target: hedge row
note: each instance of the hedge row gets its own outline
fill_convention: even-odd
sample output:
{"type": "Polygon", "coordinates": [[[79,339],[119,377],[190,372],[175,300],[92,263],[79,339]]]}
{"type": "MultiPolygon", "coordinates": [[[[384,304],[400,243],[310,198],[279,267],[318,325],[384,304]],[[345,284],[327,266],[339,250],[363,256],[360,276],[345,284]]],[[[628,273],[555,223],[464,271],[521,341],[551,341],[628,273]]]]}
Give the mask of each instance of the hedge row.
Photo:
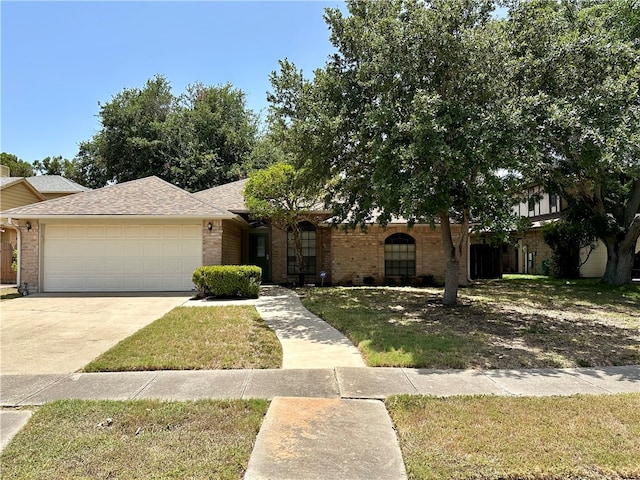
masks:
{"type": "Polygon", "coordinates": [[[226,265],[222,266],[204,266],[200,267],[193,272],[192,280],[198,290],[200,297],[205,298],[210,296],[221,297],[230,297],[257,298],[259,293],[260,288],[262,271],[260,267],[256,266],[242,265],[226,265]]]}

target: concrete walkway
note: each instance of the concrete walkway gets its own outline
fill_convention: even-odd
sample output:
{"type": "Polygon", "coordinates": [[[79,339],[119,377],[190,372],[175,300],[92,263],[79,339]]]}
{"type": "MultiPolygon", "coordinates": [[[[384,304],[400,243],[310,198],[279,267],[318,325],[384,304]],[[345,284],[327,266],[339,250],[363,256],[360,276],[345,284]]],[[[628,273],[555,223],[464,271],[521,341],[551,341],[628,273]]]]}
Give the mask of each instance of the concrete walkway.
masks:
{"type": "MultiPolygon", "coordinates": [[[[108,373],[78,373],[43,375],[0,375],[0,406],[22,409],[60,399],[146,399],[175,400],[268,398],[272,401],[256,441],[245,478],[249,480],[264,479],[369,479],[374,471],[377,478],[405,479],[406,475],[399,447],[392,424],[381,400],[392,394],[433,395],[439,396],[483,394],[517,396],[536,396],[640,392],[640,366],[597,368],[516,370],[444,370],[389,368],[366,368],[350,343],[340,334],[304,309],[293,292],[271,286],[258,301],[242,301],[255,306],[281,339],[284,355],[283,370],[174,371],[108,373]]],[[[188,306],[227,305],[231,302],[192,300],[183,303],[188,306]]],[[[4,415],[14,412],[5,409],[2,413],[2,445],[6,444],[4,415]]],[[[24,422],[29,414],[19,411],[24,422]]]]}
{"type": "Polygon", "coordinates": [[[351,367],[366,367],[357,348],[340,332],[304,308],[298,296],[292,290],[278,286],[269,285],[262,288],[261,296],[255,300],[190,300],[183,305],[194,307],[200,306],[253,305],[267,325],[274,331],[281,344],[283,352],[283,369],[351,367]]]}

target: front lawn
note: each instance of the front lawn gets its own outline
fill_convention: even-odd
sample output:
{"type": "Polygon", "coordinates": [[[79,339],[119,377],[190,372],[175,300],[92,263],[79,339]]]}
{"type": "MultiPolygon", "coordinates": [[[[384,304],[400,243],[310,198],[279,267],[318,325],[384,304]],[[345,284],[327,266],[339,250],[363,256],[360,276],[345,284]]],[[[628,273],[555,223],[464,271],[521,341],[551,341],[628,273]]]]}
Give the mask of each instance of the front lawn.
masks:
{"type": "Polygon", "coordinates": [[[1,288],[0,289],[0,301],[3,301],[12,299],[20,297],[20,295],[19,295],[16,287],[3,287],[1,288]]]}
{"type": "Polygon", "coordinates": [[[389,397],[386,404],[396,428],[408,475],[410,479],[588,479],[640,478],[640,394],[533,398],[493,397],[453,397],[445,398],[406,396],[389,397]]]}
{"type": "Polygon", "coordinates": [[[218,307],[177,307],[161,318],[122,341],[87,365],[83,370],[89,372],[112,371],[164,370],[223,369],[264,368],[280,368],[282,364],[282,350],[279,341],[274,333],[260,317],[254,307],[244,306],[222,306],[218,307]]]}
{"type": "Polygon", "coordinates": [[[541,277],[517,277],[481,282],[459,291],[460,306],[446,307],[441,305],[442,290],[435,288],[392,288],[388,287],[314,288],[304,291],[303,304],[310,310],[345,334],[360,350],[368,365],[425,368],[476,368],[483,369],[587,367],[640,364],[640,283],[616,288],[605,286],[594,280],[562,281],[541,277]]]}
{"type": "Polygon", "coordinates": [[[0,457],[0,469],[3,478],[30,479],[105,479],[109,478],[134,479],[241,479],[246,470],[255,439],[268,406],[266,400],[177,402],[135,401],[124,402],[104,401],[71,401],[65,400],[46,405],[38,409],[27,424],[16,436],[0,457]]]}

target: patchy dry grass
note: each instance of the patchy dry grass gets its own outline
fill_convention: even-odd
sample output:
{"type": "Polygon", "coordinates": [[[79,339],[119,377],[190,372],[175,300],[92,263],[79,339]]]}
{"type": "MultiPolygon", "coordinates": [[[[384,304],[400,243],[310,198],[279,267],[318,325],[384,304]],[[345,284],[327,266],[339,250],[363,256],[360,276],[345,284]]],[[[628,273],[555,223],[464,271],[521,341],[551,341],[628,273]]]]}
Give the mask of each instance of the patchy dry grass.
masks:
{"type": "Polygon", "coordinates": [[[396,366],[426,368],[547,368],[599,366],[640,364],[640,284],[611,288],[592,280],[566,282],[542,278],[513,278],[483,282],[460,290],[460,306],[443,308],[440,301],[442,290],[433,288],[331,288],[306,290],[303,301],[306,307],[347,335],[358,347],[369,366],[396,366]]]}
{"type": "Polygon", "coordinates": [[[261,319],[254,307],[240,306],[214,307],[177,307],[161,318],[122,341],[86,366],[84,372],[111,371],[171,370],[258,368],[280,368],[282,364],[282,351],[280,343],[272,330],[261,319]]]}
{"type": "Polygon", "coordinates": [[[397,430],[402,452],[410,479],[599,479],[640,478],[640,394],[534,398],[492,397],[453,397],[445,398],[400,396],[387,399],[386,404],[397,430]]]}
{"type": "Polygon", "coordinates": [[[118,478],[135,479],[211,479],[241,479],[245,472],[255,439],[268,406],[265,400],[245,401],[210,401],[165,403],[150,401],[115,402],[109,401],[60,401],[41,407],[2,453],[0,463],[3,478],[38,479],[118,478]]]}
{"type": "Polygon", "coordinates": [[[3,301],[12,299],[20,297],[16,287],[3,287],[1,288],[0,289],[0,301],[3,301]]]}

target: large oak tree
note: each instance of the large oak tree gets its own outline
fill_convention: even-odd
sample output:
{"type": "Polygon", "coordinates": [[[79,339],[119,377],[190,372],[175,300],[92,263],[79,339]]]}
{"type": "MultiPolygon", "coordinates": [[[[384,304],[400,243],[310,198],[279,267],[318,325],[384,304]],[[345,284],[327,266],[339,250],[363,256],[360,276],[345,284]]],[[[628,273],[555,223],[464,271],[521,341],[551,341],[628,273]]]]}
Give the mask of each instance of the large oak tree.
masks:
{"type": "Polygon", "coordinates": [[[296,157],[315,176],[323,176],[328,182],[327,204],[336,214],[336,219],[356,225],[376,222],[385,225],[393,218],[404,218],[409,225],[419,222],[440,226],[447,265],[443,303],[456,304],[461,262],[467,242],[470,218],[479,220],[507,214],[512,198],[504,184],[515,157],[509,152],[511,119],[509,115],[507,77],[501,57],[505,51],[504,33],[500,22],[491,17],[494,2],[487,0],[383,0],[379,1],[353,0],[347,2],[348,15],[337,9],[328,9],[325,15],[337,53],[307,82],[290,62],[281,61],[281,72],[272,76],[272,114],[281,116],[280,124],[299,151],[296,157]],[[457,237],[452,226],[454,222],[460,225],[457,237]]]}
{"type": "Polygon", "coordinates": [[[143,88],[126,88],[114,96],[110,101],[100,105],[101,128],[92,139],[81,144],[80,152],[76,160],[78,171],[87,177],[85,183],[94,188],[112,182],[120,182],[155,175],[190,191],[202,190],[246,176],[245,162],[249,159],[257,137],[257,117],[246,106],[244,93],[230,85],[208,86],[197,83],[188,87],[185,93],[177,97],[173,95],[168,80],[160,75],[148,80],[143,88]]]}
{"type": "Polygon", "coordinates": [[[542,183],[550,191],[560,194],[570,203],[570,219],[588,225],[607,247],[607,262],[603,282],[617,285],[630,282],[636,244],[640,234],[640,4],[635,0],[576,1],[535,0],[516,4],[510,13],[509,24],[513,80],[519,91],[523,125],[521,140],[527,154],[523,159],[527,166],[526,172],[532,180],[542,183]]]}

